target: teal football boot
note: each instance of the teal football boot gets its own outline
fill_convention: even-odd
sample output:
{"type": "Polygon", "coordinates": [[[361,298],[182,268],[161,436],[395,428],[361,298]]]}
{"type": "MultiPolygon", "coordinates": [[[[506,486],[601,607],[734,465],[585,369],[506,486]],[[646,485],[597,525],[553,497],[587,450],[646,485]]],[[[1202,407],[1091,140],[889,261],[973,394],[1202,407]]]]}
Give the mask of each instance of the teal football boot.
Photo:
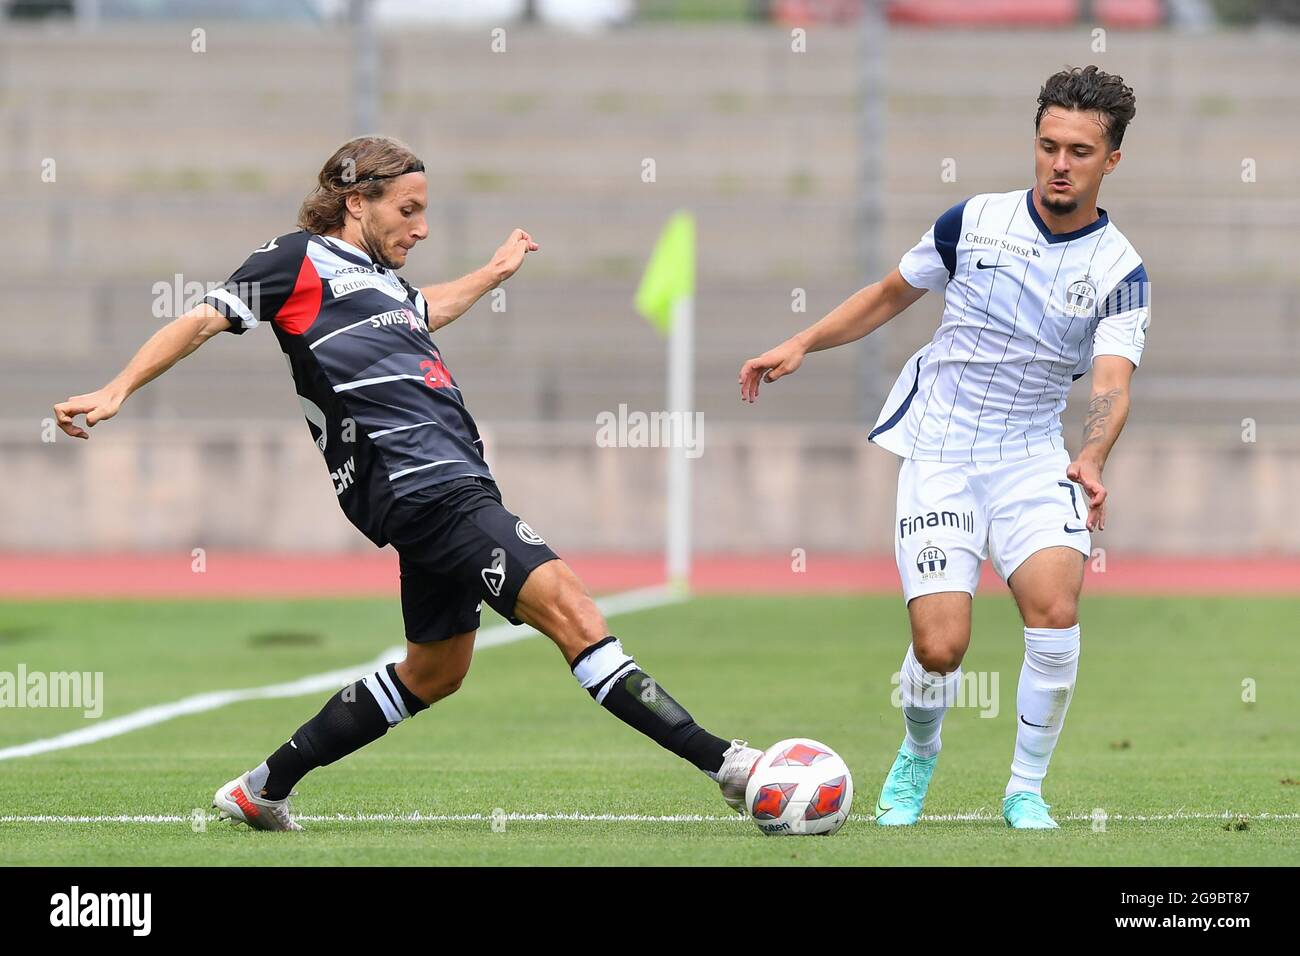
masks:
{"type": "Polygon", "coordinates": [[[876,823],[882,826],[903,826],[914,825],[920,818],[924,801],[937,760],[937,755],[924,758],[915,756],[903,744],[898,751],[898,755],[886,778],[876,809],[876,823]]]}
{"type": "Polygon", "coordinates": [[[1048,814],[1049,807],[1039,795],[1026,791],[1019,791],[1006,796],[1003,805],[1003,816],[1008,826],[1014,829],[1059,829],[1058,823],[1048,814]]]}

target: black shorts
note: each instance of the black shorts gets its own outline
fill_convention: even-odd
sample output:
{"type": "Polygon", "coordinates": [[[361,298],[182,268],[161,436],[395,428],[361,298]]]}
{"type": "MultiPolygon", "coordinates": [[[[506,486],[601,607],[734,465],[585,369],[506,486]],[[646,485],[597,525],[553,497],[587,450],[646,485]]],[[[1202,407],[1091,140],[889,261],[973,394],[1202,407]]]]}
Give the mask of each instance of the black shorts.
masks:
{"type": "Polygon", "coordinates": [[[538,566],[558,557],[524,521],[504,508],[496,483],[469,476],[421,489],[396,500],[385,521],[384,531],[400,557],[401,598],[407,641],[418,643],[438,641],[479,628],[481,602],[485,602],[514,625],[522,623],[513,616],[518,594],[529,574],[538,566]]]}

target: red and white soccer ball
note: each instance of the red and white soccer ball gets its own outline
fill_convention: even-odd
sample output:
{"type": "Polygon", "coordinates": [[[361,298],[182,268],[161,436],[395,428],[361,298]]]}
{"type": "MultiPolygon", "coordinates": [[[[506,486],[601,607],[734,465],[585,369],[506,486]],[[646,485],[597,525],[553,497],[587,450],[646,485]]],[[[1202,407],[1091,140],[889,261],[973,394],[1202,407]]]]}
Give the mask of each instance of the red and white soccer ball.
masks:
{"type": "Polygon", "coordinates": [[[805,738],[791,738],[772,745],[752,766],[746,789],[746,805],[756,825],[767,835],[830,835],[837,831],[847,819],[852,804],[853,786],[849,769],[841,757],[823,743],[805,738]]]}

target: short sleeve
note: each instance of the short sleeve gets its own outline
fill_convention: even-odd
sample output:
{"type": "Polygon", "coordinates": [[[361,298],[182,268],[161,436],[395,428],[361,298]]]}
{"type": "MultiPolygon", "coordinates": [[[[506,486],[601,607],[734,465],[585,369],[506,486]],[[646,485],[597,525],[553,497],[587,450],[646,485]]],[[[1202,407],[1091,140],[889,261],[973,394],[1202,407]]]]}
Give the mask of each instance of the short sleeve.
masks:
{"type": "Polygon", "coordinates": [[[1143,264],[1139,264],[1120,280],[1102,302],[1093,341],[1093,357],[1105,354],[1123,356],[1138,366],[1143,352],[1150,315],[1150,284],[1143,264]]]}
{"type": "Polygon", "coordinates": [[[272,321],[292,294],[302,265],[306,233],[298,232],[275,238],[252,252],[242,265],[220,286],[208,292],[203,300],[231,321],[230,331],[239,335],[263,321],[272,321]]]}
{"type": "Polygon", "coordinates": [[[912,287],[941,292],[956,271],[956,252],[966,201],[965,199],[945,212],[910,251],[904,255],[898,266],[900,274],[912,287]]]}

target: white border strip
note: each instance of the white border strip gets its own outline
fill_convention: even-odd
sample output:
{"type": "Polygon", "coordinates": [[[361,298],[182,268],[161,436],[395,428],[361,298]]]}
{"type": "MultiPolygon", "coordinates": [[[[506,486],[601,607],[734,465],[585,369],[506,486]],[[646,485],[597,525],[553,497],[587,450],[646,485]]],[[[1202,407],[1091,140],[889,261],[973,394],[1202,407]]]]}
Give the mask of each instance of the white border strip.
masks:
{"type": "MultiPolygon", "coordinates": [[[[303,822],[382,823],[469,822],[556,822],[680,823],[684,822],[717,823],[747,822],[739,813],[722,816],[689,814],[667,815],[559,813],[455,814],[433,814],[413,811],[400,814],[293,814],[294,820],[303,822]]],[[[99,824],[104,823],[145,824],[189,824],[195,818],[191,815],[0,815],[0,824],[21,823],[99,824]]],[[[1184,820],[1234,820],[1241,816],[1249,821],[1300,820],[1300,813],[1183,813],[1166,814],[1111,814],[1106,822],[1162,822],[1184,820]]],[[[1001,822],[1001,815],[982,810],[965,813],[922,815],[922,822],[1001,822]]],[[[1061,816],[1061,820],[1072,822],[1090,822],[1091,814],[1075,813],[1061,816]]],[[[870,815],[852,814],[850,820],[873,820],[870,815]]],[[[204,812],[203,816],[210,821],[218,820],[218,815],[204,812]]]]}
{"type": "MultiPolygon", "coordinates": [[[[405,657],[405,644],[389,648],[372,661],[356,666],[304,677],[289,682],[252,688],[214,691],[198,694],[170,703],[152,706],[118,717],[98,722],[93,726],[42,739],[0,749],[0,761],[82,746],[162,723],[178,717],[211,711],[243,701],[288,698],[336,690],[405,657]]],[[[607,617],[678,603],[686,599],[663,586],[618,593],[595,602],[607,617]]],[[[539,635],[532,627],[501,624],[479,630],[475,643],[476,650],[515,642],[539,635]]]]}

